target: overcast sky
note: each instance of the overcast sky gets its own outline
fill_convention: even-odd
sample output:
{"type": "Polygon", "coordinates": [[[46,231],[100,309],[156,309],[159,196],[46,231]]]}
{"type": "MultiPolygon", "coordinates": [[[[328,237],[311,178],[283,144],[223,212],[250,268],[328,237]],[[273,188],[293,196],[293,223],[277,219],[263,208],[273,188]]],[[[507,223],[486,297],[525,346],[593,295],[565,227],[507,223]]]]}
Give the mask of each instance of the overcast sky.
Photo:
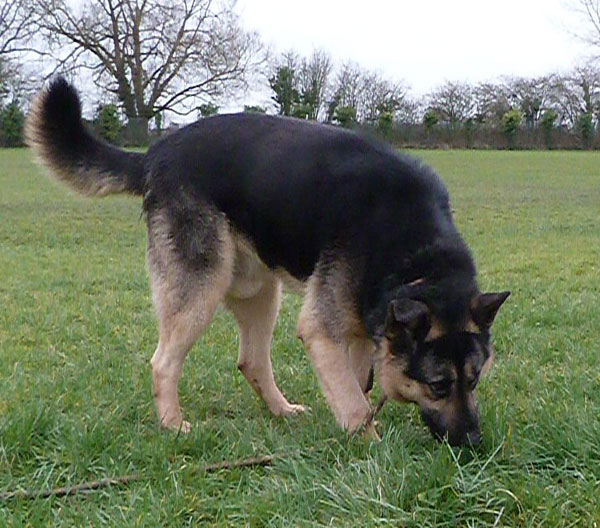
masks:
{"type": "Polygon", "coordinates": [[[502,75],[533,76],[570,69],[590,51],[571,36],[570,31],[575,31],[578,21],[567,7],[567,0],[424,0],[418,1],[384,0],[238,0],[237,9],[246,28],[257,30],[266,42],[281,52],[292,48],[307,56],[315,47],[327,50],[337,62],[352,59],[367,68],[379,70],[393,79],[406,81],[415,94],[426,92],[447,80],[476,82],[495,79],[502,75]]]}

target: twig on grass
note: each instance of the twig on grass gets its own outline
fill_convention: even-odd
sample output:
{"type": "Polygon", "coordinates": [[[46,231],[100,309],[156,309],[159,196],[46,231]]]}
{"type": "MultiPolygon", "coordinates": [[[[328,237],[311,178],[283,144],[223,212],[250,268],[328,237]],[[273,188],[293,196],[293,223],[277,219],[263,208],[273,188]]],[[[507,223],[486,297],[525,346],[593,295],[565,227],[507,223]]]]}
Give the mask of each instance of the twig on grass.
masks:
{"type": "Polygon", "coordinates": [[[199,470],[202,472],[212,472],[220,470],[232,469],[239,467],[266,466],[271,464],[276,458],[283,458],[283,455],[263,455],[265,456],[254,457],[232,461],[224,461],[205,465],[199,470]]]}
{"type": "Polygon", "coordinates": [[[62,497],[71,496],[76,494],[89,493],[106,487],[120,485],[127,485],[132,482],[139,480],[140,476],[136,474],[113,478],[106,478],[77,485],[55,488],[47,490],[19,490],[0,493],[0,501],[6,501],[14,499],[30,499],[56,497],[62,497]]]}
{"type": "MultiPolygon", "coordinates": [[[[17,499],[23,499],[28,500],[40,498],[63,497],[89,493],[112,486],[126,486],[133,482],[141,480],[141,474],[132,474],[124,476],[111,478],[106,478],[77,485],[61,487],[45,490],[15,490],[0,493],[0,502],[17,499]]],[[[205,464],[197,469],[202,473],[245,467],[267,466],[277,459],[286,458],[283,454],[279,455],[275,454],[248,458],[205,464]]],[[[388,399],[384,395],[363,424],[363,430],[373,425],[374,419],[388,399]]],[[[296,455],[298,452],[291,453],[296,455]]]]}
{"type": "MultiPolygon", "coordinates": [[[[120,477],[108,478],[92,481],[77,485],[55,488],[47,490],[17,490],[0,493],[0,502],[16,499],[30,499],[73,496],[73,495],[94,492],[103,488],[114,486],[126,486],[133,482],[141,480],[141,475],[137,474],[133,474],[120,477]]],[[[255,457],[207,464],[199,468],[199,472],[213,472],[221,470],[227,470],[240,467],[266,466],[271,464],[275,459],[284,457],[281,455],[266,455],[255,457]]]]}

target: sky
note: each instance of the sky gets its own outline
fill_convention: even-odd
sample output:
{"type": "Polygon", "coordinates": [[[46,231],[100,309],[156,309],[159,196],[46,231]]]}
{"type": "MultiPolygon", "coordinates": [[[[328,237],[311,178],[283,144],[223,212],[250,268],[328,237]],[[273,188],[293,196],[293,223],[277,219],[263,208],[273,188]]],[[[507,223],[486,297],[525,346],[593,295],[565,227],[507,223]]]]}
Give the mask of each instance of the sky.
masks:
{"type": "Polygon", "coordinates": [[[388,0],[238,0],[236,9],[246,29],[255,30],[277,51],[295,50],[307,56],[317,47],[329,52],[337,63],[350,59],[369,69],[378,70],[391,79],[405,81],[415,94],[424,94],[446,81],[466,81],[474,83],[492,80],[504,75],[531,77],[548,73],[568,70],[590,54],[590,49],[572,36],[582,24],[567,3],[574,0],[424,0],[417,1],[388,0]]]}
{"type": "MultiPolygon", "coordinates": [[[[424,95],[447,81],[461,81],[475,83],[495,80],[504,75],[531,77],[568,70],[592,55],[592,50],[573,36],[588,27],[568,6],[577,0],[371,0],[237,0],[236,9],[244,29],[257,31],[264,42],[275,52],[293,50],[307,57],[315,48],[328,51],[336,63],[352,60],[365,68],[378,71],[391,80],[403,82],[414,96],[424,95]]],[[[239,96],[232,100],[219,102],[224,112],[241,110],[245,104],[258,104],[272,109],[271,93],[266,85],[239,96]]],[[[186,118],[167,116],[167,121],[189,121],[197,116],[191,115],[186,118]]],[[[81,4],[82,0],[70,0],[73,5],[81,4]]]]}

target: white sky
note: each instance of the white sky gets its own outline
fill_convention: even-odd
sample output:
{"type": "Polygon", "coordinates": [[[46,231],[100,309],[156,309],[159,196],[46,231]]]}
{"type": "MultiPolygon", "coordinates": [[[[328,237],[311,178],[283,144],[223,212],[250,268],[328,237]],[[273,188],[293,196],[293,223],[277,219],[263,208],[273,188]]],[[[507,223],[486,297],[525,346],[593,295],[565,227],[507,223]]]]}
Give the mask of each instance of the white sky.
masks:
{"type": "Polygon", "coordinates": [[[569,69],[590,53],[588,49],[572,37],[570,31],[577,31],[580,23],[564,0],[420,0],[414,1],[388,0],[238,0],[237,9],[246,28],[257,30],[266,42],[280,52],[293,49],[304,55],[309,55],[315,47],[328,50],[337,63],[350,58],[364,67],[378,70],[393,79],[406,81],[415,94],[425,93],[447,80],[476,82],[495,79],[502,75],[533,76],[569,69]]]}
{"type": "MultiPolygon", "coordinates": [[[[278,53],[292,49],[307,57],[316,47],[328,51],[337,64],[350,59],[366,68],[376,70],[393,80],[404,81],[415,95],[423,95],[446,81],[467,81],[472,83],[494,80],[503,75],[530,77],[568,70],[592,54],[591,50],[572,36],[586,27],[567,5],[578,0],[261,0],[237,0],[236,8],[246,29],[258,31],[265,43],[278,53]]],[[[244,104],[272,105],[267,84],[262,89],[237,97],[221,106],[222,111],[242,110],[244,104]]],[[[189,121],[197,116],[191,115],[187,119],[175,116],[172,121],[189,121]]],[[[76,5],[82,0],[70,0],[76,5]]]]}

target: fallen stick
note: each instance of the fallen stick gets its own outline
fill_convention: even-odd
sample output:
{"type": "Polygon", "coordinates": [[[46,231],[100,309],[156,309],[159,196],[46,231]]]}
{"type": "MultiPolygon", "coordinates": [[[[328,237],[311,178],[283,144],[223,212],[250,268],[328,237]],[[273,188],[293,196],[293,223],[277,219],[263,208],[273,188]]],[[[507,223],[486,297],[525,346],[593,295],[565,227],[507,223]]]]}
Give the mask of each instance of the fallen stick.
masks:
{"type": "MultiPolygon", "coordinates": [[[[72,496],[73,495],[93,492],[106,487],[115,486],[125,486],[142,478],[138,473],[124,476],[112,478],[106,478],[77,485],[55,488],[47,490],[19,490],[0,493],[0,502],[16,499],[29,499],[72,496]]],[[[277,458],[281,458],[281,455],[266,455],[262,456],[207,464],[199,468],[199,472],[213,472],[221,470],[226,470],[241,467],[266,466],[270,464],[277,458]]]]}
{"type": "Polygon", "coordinates": [[[140,476],[137,474],[127,475],[127,476],[112,478],[106,478],[96,481],[92,481],[78,485],[61,487],[47,490],[19,490],[0,493],[0,501],[6,501],[14,499],[33,499],[38,498],[61,497],[69,496],[82,493],[88,493],[103,488],[115,485],[127,485],[131,482],[139,480],[140,476]]]}
{"type": "Polygon", "coordinates": [[[264,456],[254,457],[232,461],[223,461],[221,462],[208,464],[200,468],[200,472],[212,472],[224,469],[231,469],[239,467],[266,466],[271,464],[276,458],[282,458],[282,455],[266,455],[264,456]]]}

